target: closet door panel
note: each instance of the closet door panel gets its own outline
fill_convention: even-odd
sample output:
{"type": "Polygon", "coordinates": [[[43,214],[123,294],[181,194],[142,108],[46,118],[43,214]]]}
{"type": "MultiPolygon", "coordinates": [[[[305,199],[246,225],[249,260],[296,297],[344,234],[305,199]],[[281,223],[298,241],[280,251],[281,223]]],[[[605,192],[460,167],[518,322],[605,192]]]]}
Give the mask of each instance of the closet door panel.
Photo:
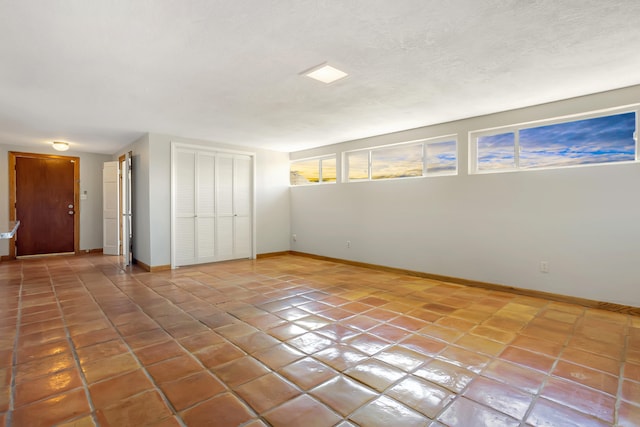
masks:
{"type": "Polygon", "coordinates": [[[198,217],[213,217],[215,214],[215,157],[213,154],[205,153],[199,153],[197,163],[198,186],[197,199],[197,211],[198,217]]]}
{"type": "Polygon", "coordinates": [[[174,166],[173,170],[174,174],[174,210],[175,214],[174,223],[175,229],[174,233],[175,237],[175,261],[176,265],[188,265],[196,263],[195,252],[196,239],[195,230],[195,202],[196,198],[195,193],[195,180],[196,153],[191,150],[179,150],[174,153],[174,166]]]}
{"type": "Polygon", "coordinates": [[[217,217],[216,232],[217,260],[225,260],[234,259],[234,233],[233,226],[234,222],[233,217],[229,216],[224,217],[217,217]]]}
{"type": "Polygon", "coordinates": [[[178,151],[175,156],[175,192],[175,212],[178,217],[195,216],[195,153],[191,151],[178,151]]]}
{"type": "Polygon", "coordinates": [[[234,178],[233,187],[234,209],[234,214],[240,216],[249,216],[251,213],[251,201],[252,177],[251,158],[247,156],[237,156],[234,160],[234,178]]]}
{"type": "Polygon", "coordinates": [[[217,204],[216,219],[216,256],[218,260],[226,260],[234,258],[234,244],[233,221],[234,210],[233,201],[233,157],[228,155],[220,154],[216,154],[216,200],[217,204]]]}
{"type": "Polygon", "coordinates": [[[197,254],[198,262],[203,263],[208,262],[212,262],[216,260],[215,251],[215,219],[211,217],[206,218],[198,216],[197,221],[197,254]]]}
{"type": "Polygon", "coordinates": [[[234,258],[247,258],[251,257],[252,238],[251,233],[251,219],[247,216],[237,216],[235,219],[235,228],[234,226],[235,236],[234,242],[235,249],[234,258]]]}
{"type": "Polygon", "coordinates": [[[216,158],[216,189],[217,211],[217,216],[232,216],[234,212],[233,199],[233,158],[229,156],[219,155],[216,158]]]}
{"type": "Polygon", "coordinates": [[[199,263],[212,262],[216,260],[215,251],[215,153],[200,152],[197,156],[197,165],[196,169],[197,179],[197,188],[196,199],[197,213],[196,228],[197,250],[197,260],[199,263]]]}
{"type": "Polygon", "coordinates": [[[195,229],[194,218],[181,218],[175,218],[174,222],[176,230],[175,231],[176,238],[175,239],[175,259],[176,265],[188,265],[196,263],[195,254],[195,229]]]}

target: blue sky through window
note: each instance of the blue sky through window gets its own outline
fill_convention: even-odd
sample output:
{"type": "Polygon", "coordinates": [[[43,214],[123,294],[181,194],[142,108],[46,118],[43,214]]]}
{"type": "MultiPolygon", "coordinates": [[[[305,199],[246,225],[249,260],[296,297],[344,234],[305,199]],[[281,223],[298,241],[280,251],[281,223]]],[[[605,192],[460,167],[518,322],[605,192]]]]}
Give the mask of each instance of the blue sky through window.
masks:
{"type": "Polygon", "coordinates": [[[378,179],[397,178],[413,176],[422,176],[422,144],[415,145],[404,145],[387,148],[377,149],[372,151],[372,179],[378,179]]]}
{"type": "Polygon", "coordinates": [[[478,153],[478,170],[490,170],[512,168],[515,166],[515,134],[512,132],[479,137],[477,141],[478,153]]]}
{"type": "Polygon", "coordinates": [[[426,155],[427,173],[435,173],[449,171],[456,171],[457,164],[456,140],[451,141],[448,141],[426,144],[426,155]]]}
{"type": "Polygon", "coordinates": [[[587,119],[521,130],[519,135],[520,141],[520,166],[524,168],[530,168],[550,166],[562,166],[597,163],[603,163],[635,160],[635,143],[633,136],[635,129],[635,112],[610,116],[587,119]]]}
{"type": "MultiPolygon", "coordinates": [[[[633,137],[636,119],[635,112],[620,114],[528,128],[519,130],[519,167],[524,168],[555,167],[599,163],[604,163],[635,160],[635,142],[633,137]]],[[[478,170],[491,170],[515,167],[515,132],[478,137],[478,170]]]]}

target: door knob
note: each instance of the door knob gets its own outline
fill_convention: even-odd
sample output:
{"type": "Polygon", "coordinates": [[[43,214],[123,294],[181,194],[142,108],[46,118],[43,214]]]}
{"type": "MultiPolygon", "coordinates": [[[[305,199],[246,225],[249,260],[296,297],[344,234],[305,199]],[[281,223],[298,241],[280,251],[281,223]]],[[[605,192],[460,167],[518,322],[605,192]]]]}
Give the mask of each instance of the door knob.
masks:
{"type": "Polygon", "coordinates": [[[68,207],[69,209],[73,209],[73,204],[69,204],[68,207]]]}
{"type": "Polygon", "coordinates": [[[70,215],[73,215],[74,213],[74,211],[70,211],[72,210],[68,211],[69,216],[70,215]]]}

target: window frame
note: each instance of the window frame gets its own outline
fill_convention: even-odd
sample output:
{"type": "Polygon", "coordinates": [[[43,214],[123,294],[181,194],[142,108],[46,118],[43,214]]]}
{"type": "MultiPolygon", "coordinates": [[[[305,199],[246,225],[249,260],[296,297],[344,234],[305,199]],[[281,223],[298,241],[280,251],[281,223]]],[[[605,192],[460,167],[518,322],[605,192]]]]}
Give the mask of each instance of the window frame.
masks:
{"type": "Polygon", "coordinates": [[[366,182],[372,180],[372,172],[371,168],[372,160],[371,150],[354,150],[342,153],[343,159],[343,177],[342,182],[348,183],[349,182],[366,182]],[[359,179],[349,179],[350,169],[350,165],[348,159],[349,154],[354,153],[361,153],[366,151],[367,155],[367,177],[359,179]]]}
{"type": "Polygon", "coordinates": [[[289,186],[292,187],[307,186],[323,184],[333,184],[337,183],[339,174],[338,169],[337,154],[335,153],[333,154],[310,157],[292,160],[289,161],[289,172],[290,170],[289,186]],[[305,183],[297,184],[292,184],[291,179],[292,165],[296,163],[308,162],[311,161],[316,161],[318,168],[318,181],[316,182],[310,181],[305,183]],[[334,160],[335,164],[335,179],[327,181],[323,179],[323,169],[322,165],[324,160],[334,160]]]}
{"type": "Polygon", "coordinates": [[[474,175],[515,172],[534,171],[554,169],[621,164],[630,164],[640,161],[640,146],[638,140],[638,128],[640,121],[640,103],[625,106],[563,116],[484,129],[469,131],[468,143],[469,163],[469,174],[474,175]],[[520,131],[554,125],[619,115],[629,113],[635,113],[635,129],[633,135],[635,146],[635,159],[631,160],[587,163],[570,165],[531,167],[521,167],[520,162],[521,147],[520,142],[520,131]],[[478,141],[479,137],[497,135],[514,133],[514,166],[510,168],[489,169],[483,170],[479,169],[478,154],[478,141]]]}
{"type": "Polygon", "coordinates": [[[458,134],[451,134],[435,137],[425,138],[402,142],[346,151],[342,153],[342,183],[370,182],[411,179],[427,178],[441,176],[453,176],[458,175],[459,169],[459,145],[458,134]],[[396,147],[409,146],[421,145],[422,167],[422,175],[381,178],[374,178],[372,166],[373,160],[373,153],[378,150],[383,150],[396,147]],[[453,142],[455,145],[455,169],[451,171],[435,172],[428,172],[427,163],[427,146],[445,142],[453,142]],[[367,178],[357,179],[349,179],[349,163],[348,158],[351,153],[362,153],[367,152],[368,164],[368,174],[367,178]]]}

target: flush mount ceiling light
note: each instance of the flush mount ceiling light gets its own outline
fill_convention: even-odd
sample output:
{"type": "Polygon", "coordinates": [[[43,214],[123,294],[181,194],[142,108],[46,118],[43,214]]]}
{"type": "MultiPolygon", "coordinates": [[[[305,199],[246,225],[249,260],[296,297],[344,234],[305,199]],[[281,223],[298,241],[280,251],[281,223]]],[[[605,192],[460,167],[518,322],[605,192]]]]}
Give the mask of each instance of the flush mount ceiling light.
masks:
{"type": "Polygon", "coordinates": [[[317,80],[326,84],[329,84],[348,76],[348,74],[342,71],[327,64],[324,64],[313,68],[307,71],[303,72],[304,75],[310,78],[317,80]]]}
{"type": "Polygon", "coordinates": [[[69,145],[67,142],[55,141],[52,144],[54,149],[58,151],[66,151],[69,149],[69,145]]]}

